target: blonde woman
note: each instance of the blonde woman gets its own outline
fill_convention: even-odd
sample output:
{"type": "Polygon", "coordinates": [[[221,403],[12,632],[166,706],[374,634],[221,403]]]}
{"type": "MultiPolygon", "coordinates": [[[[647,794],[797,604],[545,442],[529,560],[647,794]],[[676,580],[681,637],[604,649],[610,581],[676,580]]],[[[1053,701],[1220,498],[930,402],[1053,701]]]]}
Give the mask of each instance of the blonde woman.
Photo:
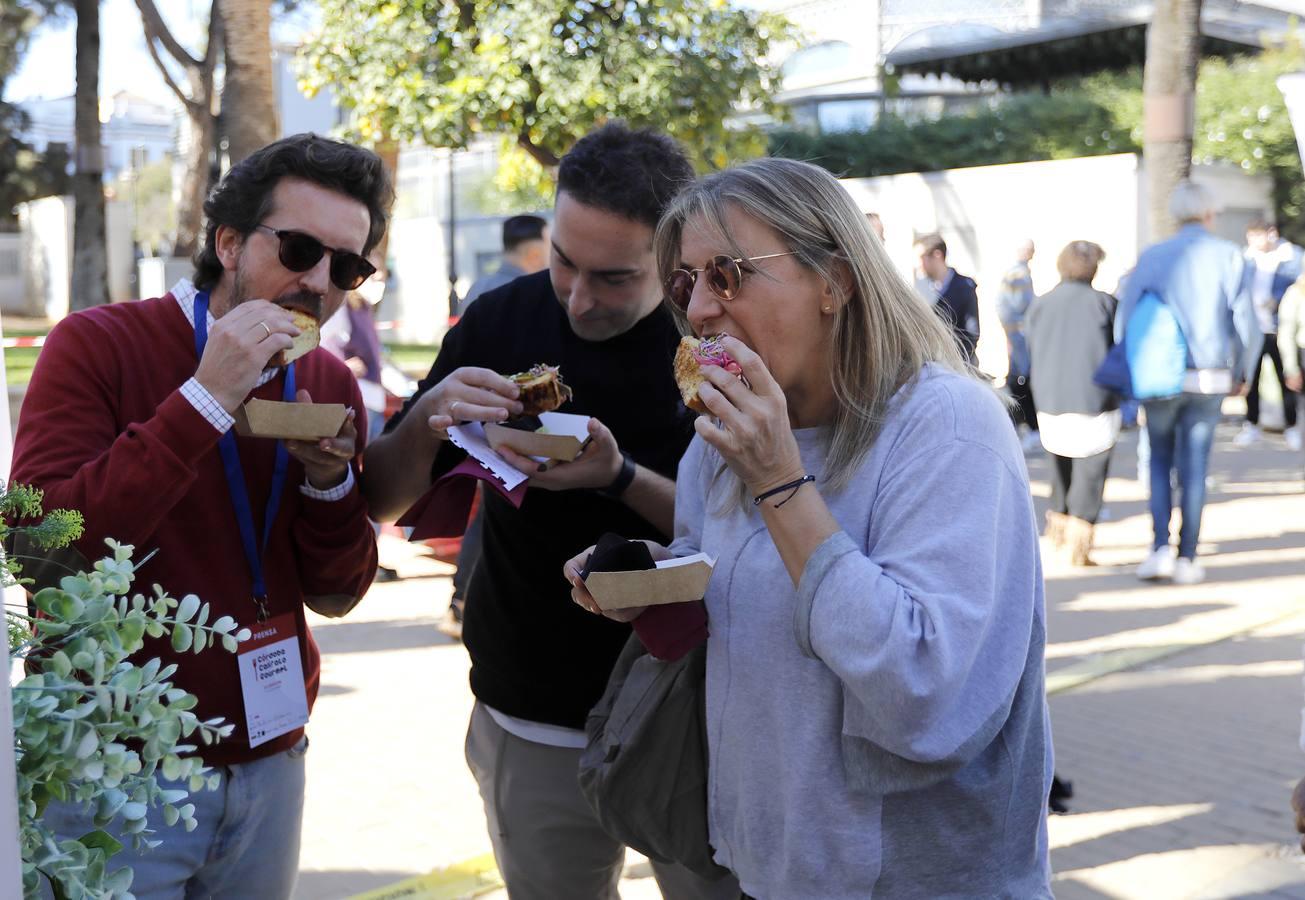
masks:
{"type": "MultiPolygon", "coordinates": [[[[680,195],[658,225],[658,262],[682,325],[698,336],[728,333],[725,346],[742,367],[744,381],[712,367],[700,395],[709,409],[678,472],[674,543],[652,548],[658,559],[704,551],[717,559],[704,604],[710,624],[707,657],[708,819],[716,860],[736,873],[747,896],[767,899],[955,896],[1050,898],[1045,815],[1053,763],[1043,687],[1044,604],[1034,516],[1020,447],[1003,405],[966,367],[947,328],[900,279],[851,198],[828,172],[801,162],[768,158],[706,177],[680,195]]],[[[654,654],[679,643],[663,608],[657,617],[628,615],[654,654]]],[[[599,611],[578,577],[586,552],[565,564],[577,604],[599,611]]],[[[683,631],[701,628],[692,608],[681,610],[683,631]]]]}

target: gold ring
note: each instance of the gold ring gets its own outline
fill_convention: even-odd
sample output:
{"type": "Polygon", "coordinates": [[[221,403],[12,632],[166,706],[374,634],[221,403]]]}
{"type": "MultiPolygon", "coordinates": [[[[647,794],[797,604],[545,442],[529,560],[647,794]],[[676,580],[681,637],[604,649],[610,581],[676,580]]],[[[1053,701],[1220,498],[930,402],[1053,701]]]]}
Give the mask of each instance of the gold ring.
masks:
{"type": "Polygon", "coordinates": [[[270,328],[265,321],[261,321],[257,324],[263,327],[266,333],[266,337],[270,338],[272,336],[272,332],[270,328]]]}

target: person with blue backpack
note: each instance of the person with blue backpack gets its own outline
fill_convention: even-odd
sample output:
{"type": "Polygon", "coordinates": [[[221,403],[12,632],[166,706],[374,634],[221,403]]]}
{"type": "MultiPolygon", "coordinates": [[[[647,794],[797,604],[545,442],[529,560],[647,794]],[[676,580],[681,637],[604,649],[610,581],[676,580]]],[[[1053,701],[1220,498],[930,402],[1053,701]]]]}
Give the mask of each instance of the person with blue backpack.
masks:
{"type": "Polygon", "coordinates": [[[1207,189],[1186,179],[1178,184],[1169,198],[1169,212],[1180,225],[1177,235],[1144,249],[1121,294],[1115,324],[1116,340],[1124,345],[1133,395],[1142,403],[1150,445],[1150,507],[1154,530],[1153,550],[1136,570],[1141,580],[1171,579],[1177,584],[1198,584],[1206,575],[1196,558],[1209,458],[1224,396],[1243,391],[1257,364],[1263,339],[1244,275],[1245,259],[1237,246],[1212,234],[1217,205],[1207,189]],[[1181,523],[1177,550],[1171,544],[1172,491],[1171,473],[1176,470],[1180,493],[1181,523]]]}

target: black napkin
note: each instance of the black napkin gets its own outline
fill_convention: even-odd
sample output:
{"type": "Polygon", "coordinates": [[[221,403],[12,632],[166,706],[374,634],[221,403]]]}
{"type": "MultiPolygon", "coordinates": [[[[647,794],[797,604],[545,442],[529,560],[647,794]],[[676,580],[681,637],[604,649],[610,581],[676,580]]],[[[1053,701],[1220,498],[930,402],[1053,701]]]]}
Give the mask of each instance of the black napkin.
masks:
{"type": "Polygon", "coordinates": [[[641,541],[628,540],[614,533],[606,533],[600,539],[587,561],[581,573],[581,581],[585,580],[593,572],[613,572],[646,570],[655,568],[655,563],[646,544],[641,541]]]}
{"type": "Polygon", "coordinates": [[[538,432],[543,426],[542,420],[538,416],[530,415],[523,415],[512,418],[510,418],[499,424],[507,428],[529,432],[538,432]]]}

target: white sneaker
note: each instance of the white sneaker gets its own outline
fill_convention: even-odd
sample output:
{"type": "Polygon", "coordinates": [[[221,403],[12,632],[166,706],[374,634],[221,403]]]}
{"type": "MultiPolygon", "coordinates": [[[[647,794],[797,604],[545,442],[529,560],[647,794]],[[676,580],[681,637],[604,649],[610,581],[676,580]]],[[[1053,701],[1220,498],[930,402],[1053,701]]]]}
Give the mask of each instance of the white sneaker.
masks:
{"type": "Polygon", "coordinates": [[[1200,583],[1205,580],[1206,574],[1204,568],[1193,559],[1179,558],[1173,563],[1172,576],[1173,583],[1183,585],[1191,585],[1200,583]]]}
{"type": "Polygon", "coordinates": [[[1233,443],[1237,446],[1244,447],[1249,446],[1259,441],[1261,437],[1260,429],[1255,425],[1245,421],[1242,428],[1234,438],[1233,443]]]}
{"type": "Polygon", "coordinates": [[[1171,545],[1155,549],[1138,567],[1136,571],[1137,578],[1141,580],[1153,580],[1173,577],[1175,569],[1175,561],[1176,551],[1171,545]]]}
{"type": "Polygon", "coordinates": [[[1030,430],[1025,433],[1021,440],[1022,449],[1024,453],[1032,453],[1042,450],[1042,445],[1039,432],[1035,430],[1030,430]]]}
{"type": "Polygon", "coordinates": [[[1300,425],[1287,429],[1284,433],[1284,437],[1288,448],[1294,452],[1301,452],[1303,445],[1303,441],[1300,425]]]}

